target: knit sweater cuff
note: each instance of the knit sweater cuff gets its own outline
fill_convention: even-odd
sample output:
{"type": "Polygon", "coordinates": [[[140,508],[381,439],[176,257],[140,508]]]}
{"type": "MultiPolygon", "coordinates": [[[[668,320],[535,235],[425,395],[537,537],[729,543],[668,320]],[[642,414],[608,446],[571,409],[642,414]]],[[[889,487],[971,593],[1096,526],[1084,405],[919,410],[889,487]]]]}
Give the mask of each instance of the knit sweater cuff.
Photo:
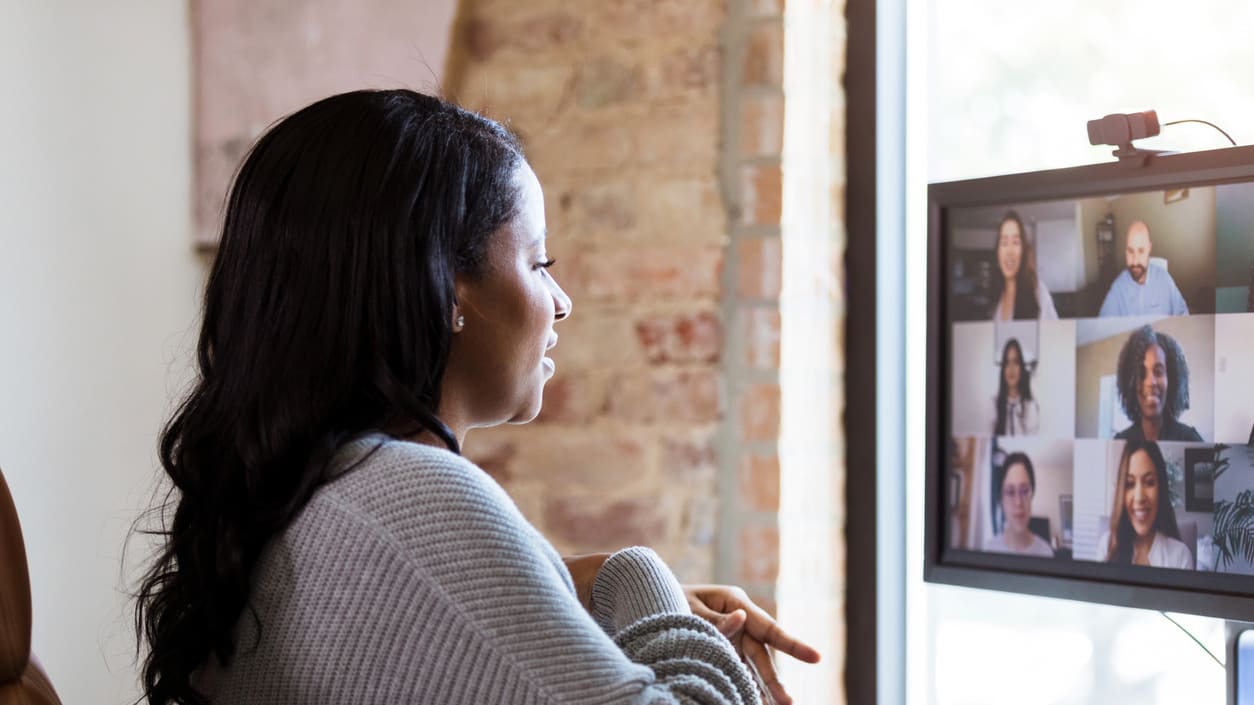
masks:
{"type": "Polygon", "coordinates": [[[680,585],[670,570],[655,552],[645,547],[631,547],[614,553],[604,562],[593,584],[591,598],[591,612],[598,625],[609,634],[615,634],[641,619],[653,615],[670,613],[687,614],[691,612],[680,585]]]}

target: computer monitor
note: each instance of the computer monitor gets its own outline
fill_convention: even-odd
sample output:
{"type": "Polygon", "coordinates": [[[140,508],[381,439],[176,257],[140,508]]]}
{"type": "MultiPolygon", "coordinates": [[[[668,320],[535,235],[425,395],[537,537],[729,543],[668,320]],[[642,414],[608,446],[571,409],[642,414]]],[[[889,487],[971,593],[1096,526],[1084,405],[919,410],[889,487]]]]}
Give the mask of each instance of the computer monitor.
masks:
{"type": "Polygon", "coordinates": [[[930,185],[929,190],[929,246],[925,580],[1254,622],[1254,146],[1151,158],[1143,165],[1113,163],[930,185]]]}

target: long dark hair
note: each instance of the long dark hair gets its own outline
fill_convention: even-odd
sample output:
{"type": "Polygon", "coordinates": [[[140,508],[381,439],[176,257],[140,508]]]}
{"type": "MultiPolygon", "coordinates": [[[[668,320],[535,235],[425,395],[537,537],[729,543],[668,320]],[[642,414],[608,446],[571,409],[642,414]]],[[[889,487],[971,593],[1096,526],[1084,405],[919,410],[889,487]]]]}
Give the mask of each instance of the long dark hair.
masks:
{"type": "Polygon", "coordinates": [[[1141,414],[1138,389],[1144,381],[1145,375],[1144,359],[1147,351],[1156,345],[1162,348],[1166,357],[1165,363],[1168,387],[1162,415],[1167,419],[1176,419],[1190,406],[1189,395],[1189,371],[1184,353],[1179,343],[1170,335],[1156,331],[1149,325],[1144,325],[1131,333],[1121,349],[1118,359],[1116,381],[1120,401],[1126,416],[1135,423],[1141,422],[1141,414]]]}
{"type": "Polygon", "coordinates": [[[1144,451],[1153,462],[1158,490],[1158,498],[1154,527],[1156,531],[1177,540],[1181,538],[1173,507],[1170,500],[1170,488],[1165,459],[1157,443],[1150,441],[1130,440],[1125,445],[1121,456],[1114,495],[1115,501],[1111,513],[1110,537],[1107,553],[1107,561],[1131,565],[1134,551],[1135,531],[1126,514],[1125,488],[1130,466],[1130,459],[1136,452],[1144,451]]]}
{"type": "MultiPolygon", "coordinates": [[[[1040,303],[1037,299],[1038,276],[1037,278],[1034,244],[1019,214],[1013,210],[1009,210],[999,222],[994,241],[994,255],[996,260],[999,247],[1001,229],[1008,222],[1014,222],[1018,227],[1021,240],[1021,257],[1018,271],[1015,278],[1016,288],[1013,319],[1034,319],[1040,315],[1040,303]]],[[[996,274],[992,279],[992,297],[995,313],[1000,304],[1000,300],[1005,288],[1005,278],[1001,275],[999,262],[996,274]]]]}
{"type": "Polygon", "coordinates": [[[1018,357],[1021,371],[1017,391],[1021,399],[1025,402],[1032,399],[1028,369],[1023,354],[1022,349],[1016,338],[1009,338],[1004,346],[1001,358],[998,393],[996,403],[996,422],[994,431],[995,435],[1005,435],[1007,421],[1009,389],[1005,380],[1005,369],[1009,351],[1013,347],[1018,357]]]}
{"type": "Polygon", "coordinates": [[[151,705],[205,703],[189,676],[212,658],[229,665],[236,650],[231,635],[248,604],[250,577],[264,544],[292,521],[324,478],[335,448],[368,429],[427,430],[458,453],[458,441],[436,415],[450,346],[455,274],[481,275],[490,237],[515,214],[518,196],[514,175],[524,160],[517,140],[502,126],[436,98],[404,90],[351,92],[321,100],[276,123],[253,147],[236,175],[228,201],[220,246],[207,283],[197,359],[200,379],[163,429],[159,459],[173,486],[160,515],[164,544],[137,593],[136,629],[150,648],[142,666],[145,696],[151,705]]]}

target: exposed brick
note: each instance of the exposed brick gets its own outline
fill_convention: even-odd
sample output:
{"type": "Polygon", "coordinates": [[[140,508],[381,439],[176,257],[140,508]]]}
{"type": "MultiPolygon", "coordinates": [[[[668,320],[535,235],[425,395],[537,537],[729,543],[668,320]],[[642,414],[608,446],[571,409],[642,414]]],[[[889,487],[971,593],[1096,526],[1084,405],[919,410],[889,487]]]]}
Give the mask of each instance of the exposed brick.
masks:
{"type": "Polygon", "coordinates": [[[754,26],[747,35],[741,81],[744,86],[768,86],[777,87],[782,86],[784,53],[783,46],[784,37],[782,23],[772,22],[754,26]]]}
{"type": "Polygon", "coordinates": [[[779,532],[775,526],[751,526],[742,528],[738,537],[738,547],[740,554],[740,579],[746,582],[771,582],[777,578],[779,567],[779,532]]]}
{"type": "Polygon", "coordinates": [[[779,369],[780,363],[781,317],[778,307],[756,307],[742,309],[742,318],[744,326],[741,337],[745,342],[745,363],[750,367],[756,369],[779,369]]]}
{"type": "MultiPolygon", "coordinates": [[[[557,362],[558,374],[549,384],[566,376],[568,372],[576,375],[585,371],[604,370],[641,365],[647,362],[635,332],[631,314],[620,307],[599,305],[584,298],[574,297],[574,315],[558,325],[559,343],[552,353],[553,359],[557,362]]],[[[563,274],[559,272],[558,281],[572,293],[574,288],[563,274]]],[[[563,259],[555,268],[563,267],[565,258],[563,259]]]]}
{"type": "Polygon", "coordinates": [[[778,437],[780,418],[780,389],[777,384],[765,383],[755,383],[746,387],[741,396],[739,404],[739,431],[740,439],[747,442],[760,441],[776,441],[778,437]]]}
{"type": "Polygon", "coordinates": [[[570,372],[563,371],[548,382],[544,389],[543,405],[537,420],[542,423],[586,424],[602,414],[606,406],[606,399],[604,381],[599,376],[586,373],[570,372]]]}
{"type": "Polygon", "coordinates": [[[494,437],[486,435],[474,437],[474,442],[463,449],[465,456],[499,482],[503,484],[509,483],[515,476],[514,460],[517,455],[517,446],[513,441],[498,435],[494,437]]]}
{"type": "Polygon", "coordinates": [[[716,314],[709,310],[692,313],[672,315],[651,315],[636,322],[636,333],[649,361],[655,363],[678,362],[715,362],[719,359],[723,344],[722,329],[716,314]]]}
{"type": "Polygon", "coordinates": [[[702,493],[691,496],[685,504],[680,525],[680,537],[687,545],[697,547],[705,547],[712,546],[716,540],[718,528],[718,500],[711,495],[702,493]]]}
{"type": "Polygon", "coordinates": [[[639,126],[625,121],[604,122],[555,119],[551,116],[544,123],[543,128],[527,134],[525,145],[528,159],[543,183],[552,178],[577,171],[600,170],[611,170],[624,167],[633,157],[634,143],[639,126]]]}
{"type": "Polygon", "coordinates": [[[660,423],[670,427],[679,424],[698,424],[715,422],[721,417],[721,388],[718,370],[710,367],[680,370],[649,370],[621,373],[611,382],[608,409],[610,416],[626,421],[640,423],[660,423]]]}
{"type": "Polygon", "coordinates": [[[639,483],[657,475],[657,443],[643,439],[639,434],[615,434],[602,429],[564,429],[559,433],[545,433],[531,428],[530,442],[518,446],[515,465],[531,479],[541,479],[550,487],[559,488],[562,494],[571,494],[586,490],[601,492],[630,490],[633,483],[639,483]]]}
{"type": "Polygon", "coordinates": [[[663,437],[659,467],[661,477],[666,484],[686,486],[712,488],[717,472],[717,453],[712,436],[708,431],[688,434],[663,437]]]}
{"type": "Polygon", "coordinates": [[[683,247],[676,246],[643,252],[636,248],[585,250],[575,255],[568,280],[569,290],[576,301],[585,298],[594,301],[616,301],[621,302],[666,299],[714,299],[719,295],[723,255],[722,248],[717,246],[683,247]]]}
{"type": "Polygon", "coordinates": [[[744,225],[779,225],[782,213],[782,171],[778,164],[748,164],[740,167],[740,199],[739,222],[744,225]]]}
{"type": "MultiPolygon", "coordinates": [[[[689,540],[675,548],[661,553],[665,561],[682,584],[716,583],[714,568],[714,548],[713,541],[709,544],[696,544],[689,540]]],[[[706,502],[715,508],[715,514],[709,518],[715,522],[715,529],[717,532],[717,517],[716,513],[717,501],[712,498],[705,498],[706,502]]]]}
{"type": "Polygon", "coordinates": [[[722,62],[721,52],[716,44],[702,47],[683,46],[666,54],[656,63],[649,66],[646,72],[649,97],[655,99],[664,99],[695,92],[715,93],[718,89],[722,62]]]}
{"type": "Polygon", "coordinates": [[[631,545],[648,545],[658,543],[666,537],[667,529],[666,512],[670,510],[666,503],[660,502],[654,497],[620,499],[601,506],[586,498],[565,496],[554,497],[545,503],[543,511],[545,532],[583,551],[608,551],[631,545]]]}
{"type": "Polygon", "coordinates": [[[633,123],[634,131],[633,140],[634,152],[632,159],[633,163],[643,165],[672,165],[691,169],[693,164],[714,165],[719,153],[719,125],[718,110],[715,97],[706,100],[690,101],[682,105],[652,111],[633,123]]]}
{"type": "Polygon", "coordinates": [[[461,23],[457,30],[458,45],[464,48],[469,58],[478,62],[488,61],[500,55],[525,54],[575,48],[584,33],[583,22],[577,17],[563,11],[549,12],[517,19],[497,12],[489,12],[483,7],[471,17],[461,23]]]}
{"type": "Polygon", "coordinates": [[[779,456],[774,453],[766,454],[750,452],[742,455],[739,471],[739,486],[742,505],[747,509],[768,512],[775,512],[779,510],[780,472],[779,456]]]}
{"type": "Polygon", "coordinates": [[[606,40],[627,43],[654,40],[663,37],[715,35],[725,19],[726,0],[600,0],[585,4],[589,25],[599,27],[606,40]]]}
{"type": "Polygon", "coordinates": [[[558,209],[565,225],[572,235],[583,236],[601,231],[620,232],[634,227],[640,215],[635,184],[629,180],[606,178],[589,182],[583,182],[563,188],[558,199],[558,209]]]}
{"type": "Polygon", "coordinates": [[[774,156],[781,154],[784,128],[784,98],[782,93],[771,92],[769,93],[746,93],[741,96],[739,109],[740,113],[740,136],[739,149],[741,157],[774,156]]]}
{"type": "Polygon", "coordinates": [[[549,115],[558,110],[566,98],[574,73],[574,67],[567,65],[546,66],[512,66],[507,69],[477,72],[458,93],[459,99],[468,107],[492,116],[516,118],[527,113],[549,115]]]}
{"type": "Polygon", "coordinates": [[[583,108],[599,108],[636,99],[641,90],[642,74],[640,67],[625,64],[603,56],[581,63],[574,73],[574,91],[577,103],[583,108]]]}
{"type": "Polygon", "coordinates": [[[739,296],[752,299],[778,299],[782,285],[782,240],[778,237],[744,237],[737,242],[737,292],[739,296]]]}
{"type": "Polygon", "coordinates": [[[709,173],[695,176],[666,176],[649,174],[644,177],[641,187],[637,189],[639,201],[640,232],[638,238],[645,241],[682,241],[688,243],[708,242],[721,244],[726,240],[727,226],[726,208],[713,169],[709,173]]]}

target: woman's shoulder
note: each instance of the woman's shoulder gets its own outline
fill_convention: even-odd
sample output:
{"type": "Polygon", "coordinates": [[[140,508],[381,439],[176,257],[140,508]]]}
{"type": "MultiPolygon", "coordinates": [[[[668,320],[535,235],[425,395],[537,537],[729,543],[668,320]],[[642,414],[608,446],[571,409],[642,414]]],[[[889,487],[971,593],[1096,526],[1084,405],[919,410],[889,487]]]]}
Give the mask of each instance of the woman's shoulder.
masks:
{"type": "Polygon", "coordinates": [[[1171,419],[1169,428],[1164,428],[1164,431],[1162,440],[1181,441],[1195,441],[1199,442],[1203,440],[1196,428],[1173,419],[1171,419]]]}
{"type": "Polygon", "coordinates": [[[1032,546],[1028,552],[1033,555],[1053,557],[1055,555],[1053,549],[1047,541],[1034,533],[1032,546]]]}
{"type": "Polygon", "coordinates": [[[446,449],[391,437],[376,432],[351,441],[337,451],[332,461],[329,483],[318,493],[324,500],[340,503],[377,515],[423,516],[433,518],[451,513],[508,513],[513,520],[517,511],[512,501],[495,480],[471,461],[446,449]]]}
{"type": "Polygon", "coordinates": [[[1185,569],[1192,569],[1194,565],[1193,554],[1184,542],[1169,536],[1159,531],[1155,537],[1155,541],[1152,551],[1161,552],[1162,560],[1156,562],[1161,567],[1167,567],[1185,569]]]}

